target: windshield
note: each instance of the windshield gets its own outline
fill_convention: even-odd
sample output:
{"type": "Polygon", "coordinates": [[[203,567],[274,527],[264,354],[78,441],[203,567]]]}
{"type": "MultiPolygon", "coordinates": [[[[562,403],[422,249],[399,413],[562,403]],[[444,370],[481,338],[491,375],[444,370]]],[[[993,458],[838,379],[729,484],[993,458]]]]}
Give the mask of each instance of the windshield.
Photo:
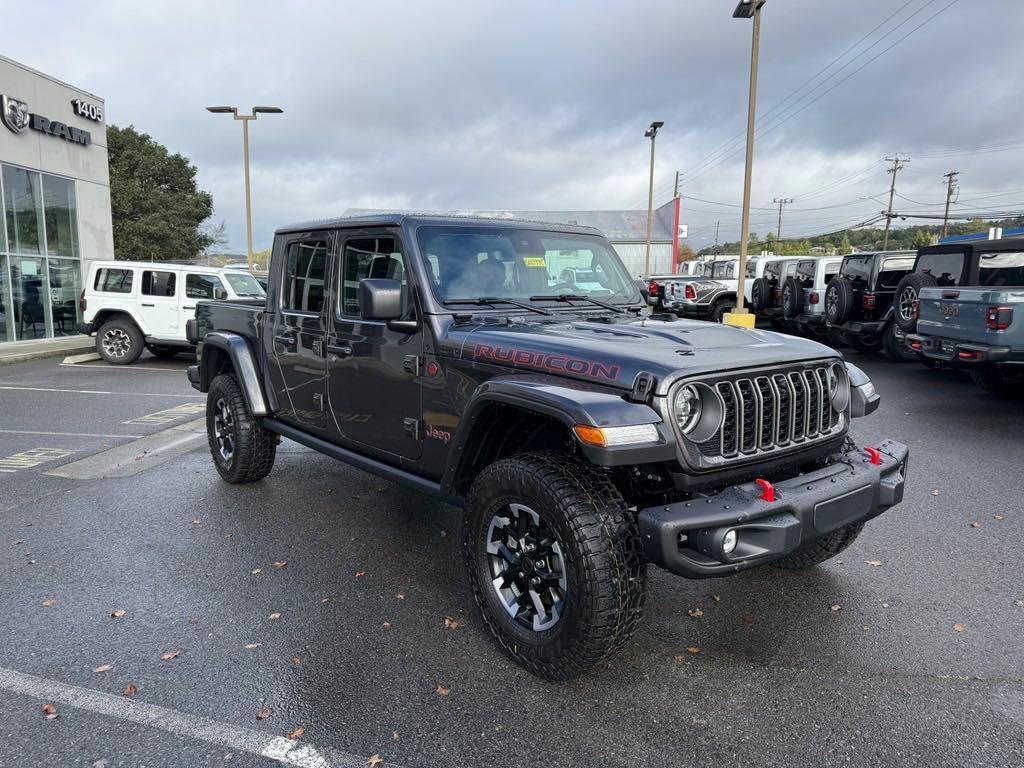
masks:
{"type": "Polygon", "coordinates": [[[417,234],[421,254],[436,295],[444,302],[485,297],[527,300],[539,296],[576,296],[622,304],[639,303],[641,299],[636,282],[630,278],[618,257],[603,238],[596,236],[501,227],[461,226],[420,227],[417,234]]]}
{"type": "Polygon", "coordinates": [[[245,273],[238,274],[225,272],[224,276],[235,293],[241,297],[263,297],[266,295],[264,289],[256,279],[252,275],[245,273]]]}

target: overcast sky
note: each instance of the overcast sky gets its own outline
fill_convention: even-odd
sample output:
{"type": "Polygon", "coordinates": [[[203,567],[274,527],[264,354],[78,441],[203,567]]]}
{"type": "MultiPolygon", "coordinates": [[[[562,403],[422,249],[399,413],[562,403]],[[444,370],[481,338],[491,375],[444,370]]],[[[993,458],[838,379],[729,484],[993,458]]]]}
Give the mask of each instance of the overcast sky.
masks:
{"type": "MultiPolygon", "coordinates": [[[[4,54],[105,98],[108,123],[134,126],[197,164],[201,186],[213,193],[217,218],[227,222],[233,252],[245,250],[240,124],[203,110],[209,104],[280,105],[285,114],[261,117],[251,128],[255,248],[268,247],[274,228],[290,221],[338,214],[350,207],[437,209],[598,209],[646,207],[649,143],[642,135],[651,119],[666,122],[657,140],[656,204],[669,200],[675,170],[684,171],[684,218],[696,249],[711,242],[720,219],[722,240],[737,238],[743,174],[743,141],[728,145],[721,163],[712,152],[745,130],[751,22],[730,18],[736,0],[445,2],[102,2],[83,7],[41,0],[5,4],[4,54]]],[[[898,151],[912,158],[898,179],[898,211],[941,212],[945,170],[962,170],[959,211],[1024,209],[1022,94],[1024,4],[1010,0],[768,0],[763,12],[758,113],[765,132],[756,142],[753,201],[753,231],[774,229],[773,197],[795,197],[782,236],[823,232],[867,218],[882,209],[889,179],[880,158],[898,151]],[[853,46],[848,53],[804,88],[797,89],[853,46]]]]}

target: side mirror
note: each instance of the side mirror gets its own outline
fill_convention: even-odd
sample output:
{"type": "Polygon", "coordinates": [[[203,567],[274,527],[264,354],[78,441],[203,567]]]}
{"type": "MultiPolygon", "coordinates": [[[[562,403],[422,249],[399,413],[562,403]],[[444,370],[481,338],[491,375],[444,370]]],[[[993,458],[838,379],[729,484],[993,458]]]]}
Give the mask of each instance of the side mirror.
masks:
{"type": "Polygon", "coordinates": [[[224,288],[220,287],[214,287],[214,300],[224,300],[228,298],[227,292],[224,288]]]}
{"type": "Polygon", "coordinates": [[[396,320],[402,316],[402,286],[400,280],[371,278],[367,278],[360,281],[359,286],[359,301],[361,317],[365,320],[387,321],[396,320]]]}

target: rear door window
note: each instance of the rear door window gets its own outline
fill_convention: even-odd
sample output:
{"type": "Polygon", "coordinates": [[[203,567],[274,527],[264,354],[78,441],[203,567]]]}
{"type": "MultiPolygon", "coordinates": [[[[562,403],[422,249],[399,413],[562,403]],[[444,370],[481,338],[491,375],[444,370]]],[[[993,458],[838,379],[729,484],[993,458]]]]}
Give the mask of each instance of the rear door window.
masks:
{"type": "Polygon", "coordinates": [[[938,285],[943,287],[960,285],[961,281],[965,259],[964,253],[953,252],[925,253],[920,255],[917,266],[917,271],[931,274],[936,280],[938,285]]]}
{"type": "Polygon", "coordinates": [[[841,262],[828,262],[824,264],[823,277],[824,284],[827,286],[830,281],[840,273],[841,262]]]}
{"type": "Polygon", "coordinates": [[[130,269],[102,268],[97,271],[94,286],[97,291],[128,294],[132,291],[133,278],[134,272],[130,269]]]}
{"type": "Polygon", "coordinates": [[[878,280],[878,287],[881,289],[894,289],[901,279],[913,270],[914,259],[911,257],[890,257],[883,260],[880,268],[878,280]]]}
{"type": "Polygon", "coordinates": [[[142,273],[142,280],[141,293],[148,296],[171,297],[175,296],[176,290],[176,273],[167,271],[145,270],[142,273]]]}
{"type": "Polygon", "coordinates": [[[217,294],[217,289],[222,287],[219,278],[215,275],[190,273],[186,276],[185,289],[185,295],[187,298],[200,300],[209,299],[215,299],[217,294]]]}
{"type": "Polygon", "coordinates": [[[840,275],[850,281],[853,285],[854,289],[865,290],[870,282],[871,269],[873,256],[864,256],[862,257],[849,257],[845,259],[840,270],[840,275]]]}
{"type": "Polygon", "coordinates": [[[327,255],[327,243],[323,240],[293,242],[289,243],[284,278],[284,290],[282,298],[282,308],[287,311],[318,314],[323,310],[325,290],[324,292],[327,255]]]}
{"type": "Polygon", "coordinates": [[[1018,252],[1004,252],[1000,253],[981,253],[979,260],[979,285],[990,287],[1010,286],[1015,287],[1024,286],[1024,253],[1018,252]]]}

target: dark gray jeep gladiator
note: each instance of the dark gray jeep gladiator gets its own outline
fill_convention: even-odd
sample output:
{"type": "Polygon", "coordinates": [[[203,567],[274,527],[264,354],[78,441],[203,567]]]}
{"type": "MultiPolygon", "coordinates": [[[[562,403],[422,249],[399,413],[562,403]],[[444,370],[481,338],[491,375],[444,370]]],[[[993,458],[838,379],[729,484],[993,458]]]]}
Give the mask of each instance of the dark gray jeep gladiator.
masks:
{"type": "Polygon", "coordinates": [[[282,436],[347,463],[464,507],[463,552],[472,590],[486,625],[506,652],[534,674],[558,680],[590,668],[623,647],[641,618],[648,562],[688,578],[723,577],[765,564],[799,570],[828,559],[850,545],[866,522],[902,500],[909,450],[895,440],[858,448],[848,437],[851,418],[872,413],[880,400],[868,378],[827,346],[775,333],[649,314],[644,297],[609,243],[595,229],[527,222],[398,214],[300,224],[275,233],[266,301],[201,301],[189,333],[199,349],[187,377],[207,398],[209,445],[217,471],[229,483],[257,482],[270,472],[282,436]]]}

